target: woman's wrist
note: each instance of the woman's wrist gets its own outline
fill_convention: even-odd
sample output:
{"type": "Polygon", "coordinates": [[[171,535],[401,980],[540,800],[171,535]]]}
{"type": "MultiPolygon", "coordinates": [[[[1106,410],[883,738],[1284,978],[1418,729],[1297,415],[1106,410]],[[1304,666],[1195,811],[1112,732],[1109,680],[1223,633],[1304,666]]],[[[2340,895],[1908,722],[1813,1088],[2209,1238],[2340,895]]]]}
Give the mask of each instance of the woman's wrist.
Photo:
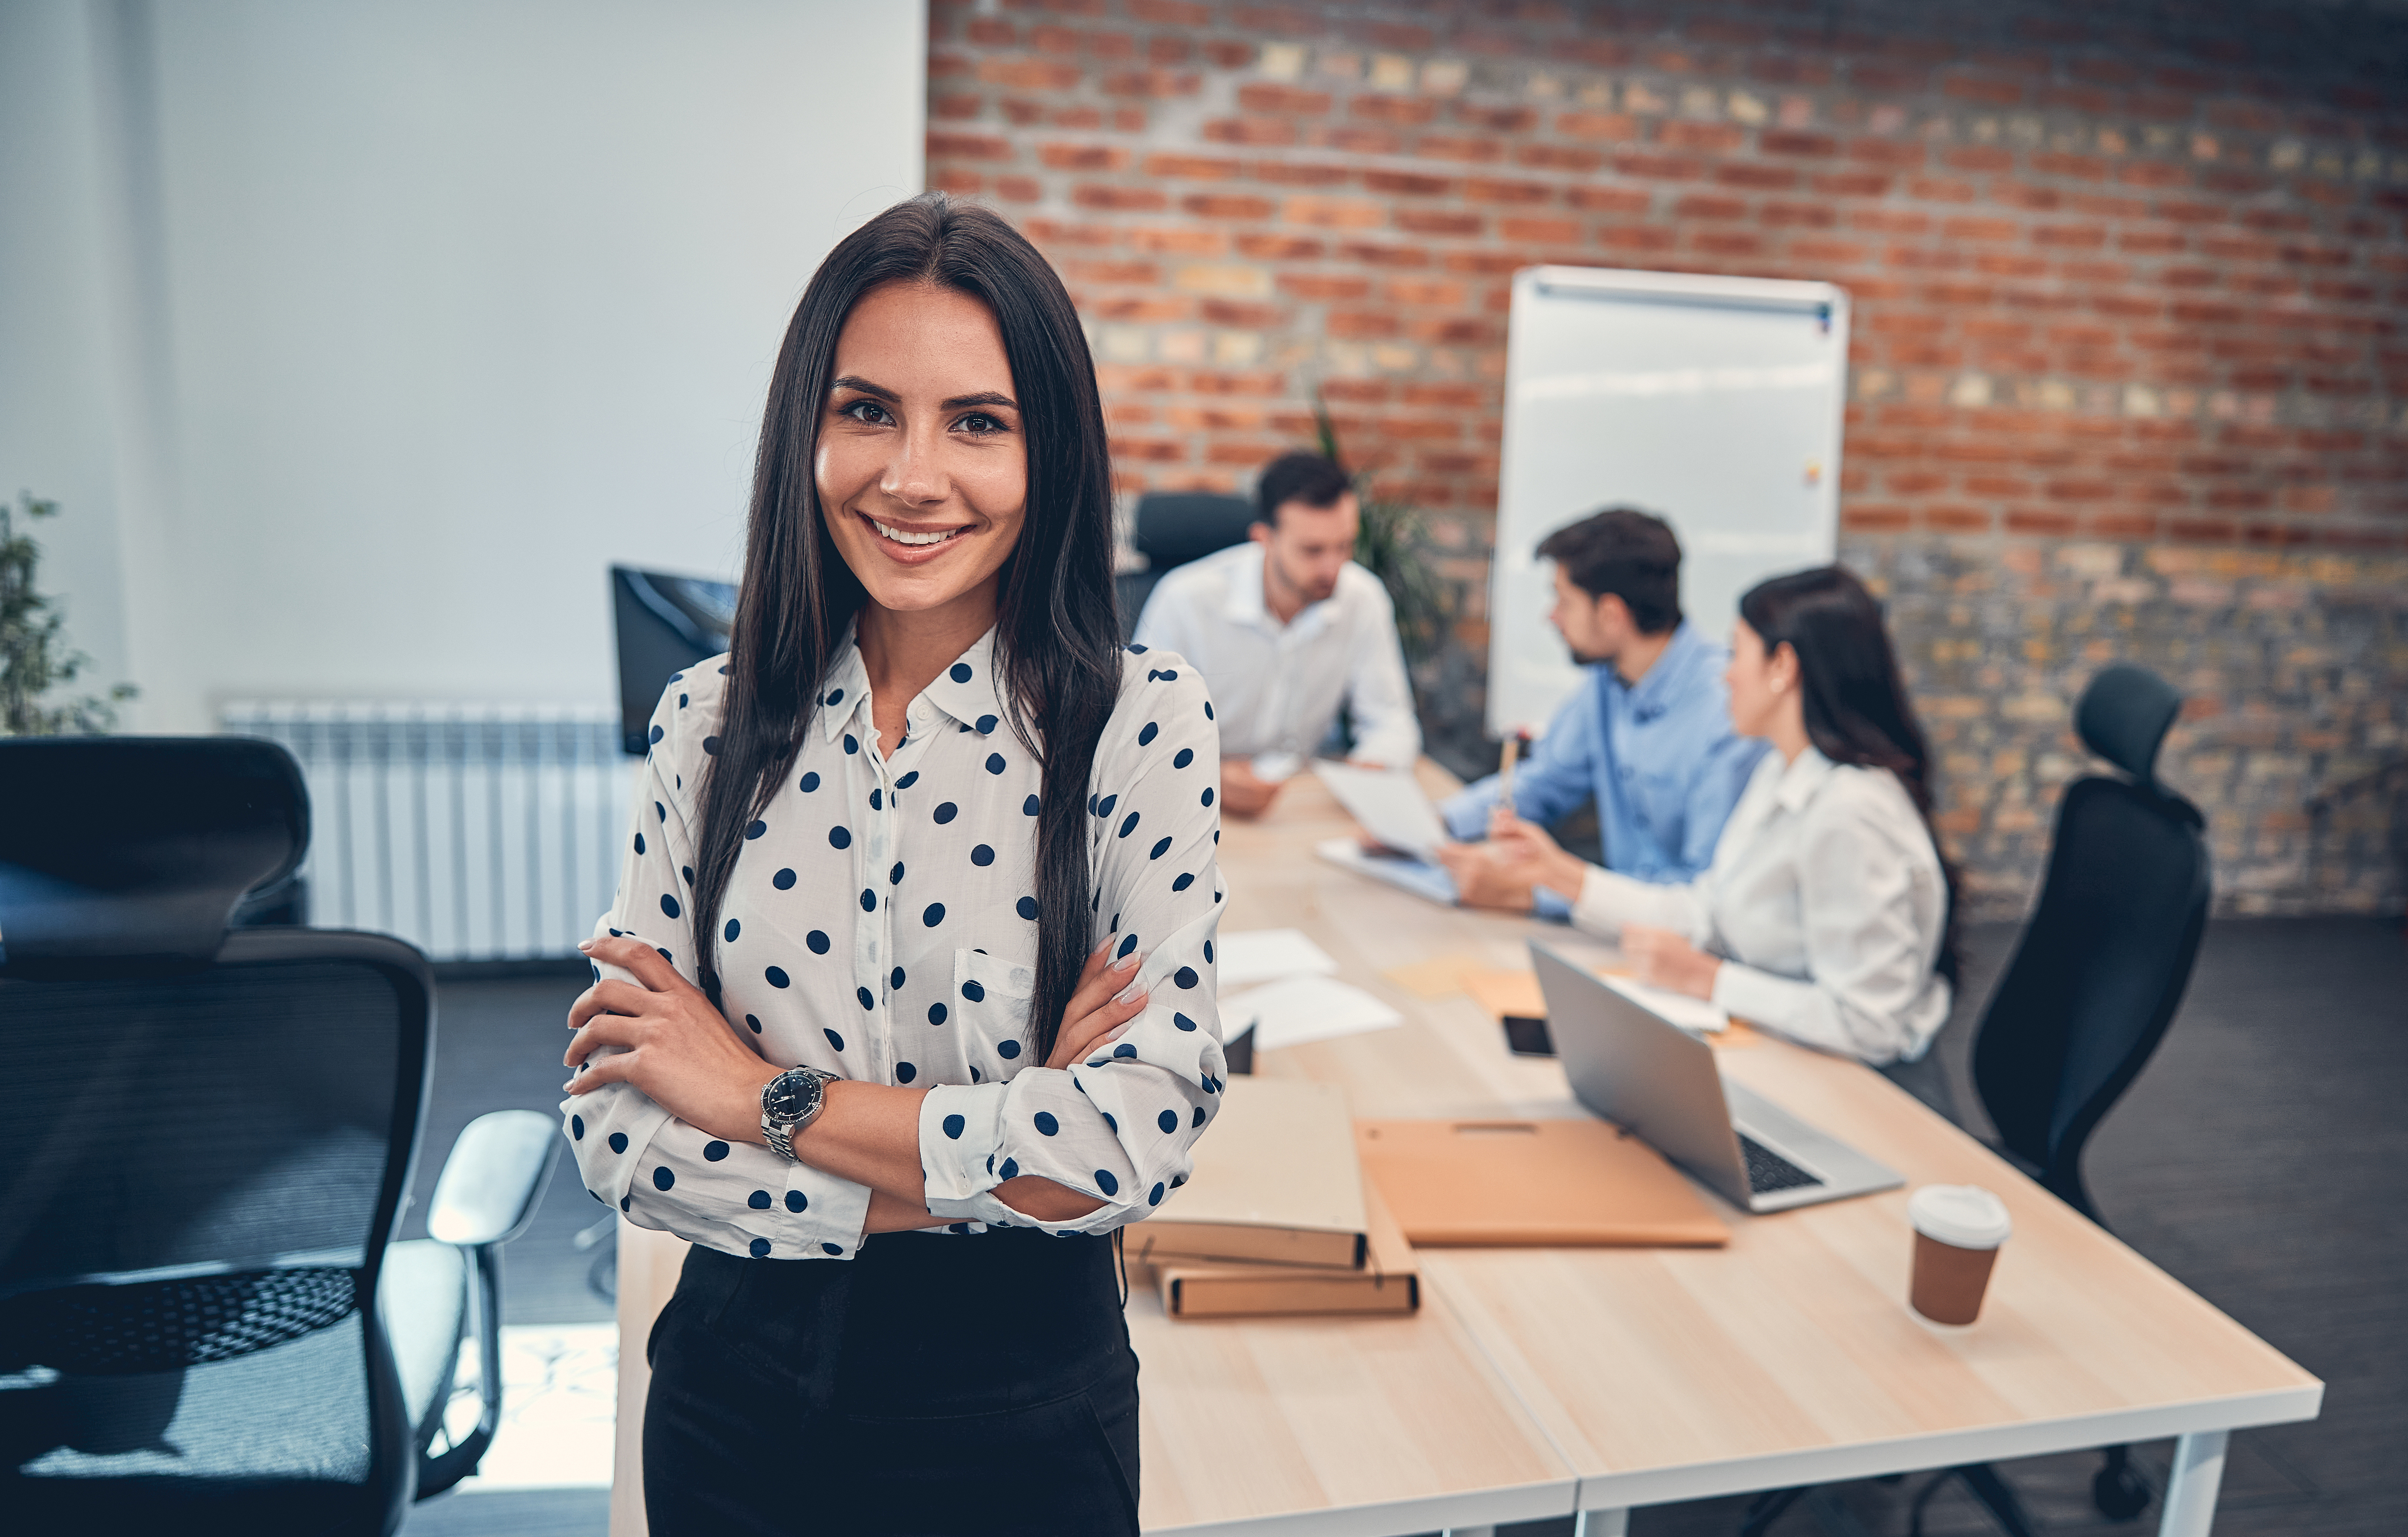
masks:
{"type": "Polygon", "coordinates": [[[1588,866],[1575,855],[1559,848],[1552,851],[1541,883],[1571,902],[1578,903],[1586,881],[1588,866]]]}

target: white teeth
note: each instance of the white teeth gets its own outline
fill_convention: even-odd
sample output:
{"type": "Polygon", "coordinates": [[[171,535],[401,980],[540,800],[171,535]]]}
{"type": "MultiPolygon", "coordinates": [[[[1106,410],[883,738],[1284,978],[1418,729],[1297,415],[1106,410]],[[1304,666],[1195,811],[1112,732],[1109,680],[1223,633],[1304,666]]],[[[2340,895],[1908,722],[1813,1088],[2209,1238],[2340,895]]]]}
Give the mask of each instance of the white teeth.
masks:
{"type": "Polygon", "coordinates": [[[917,533],[901,530],[870,518],[873,526],[882,536],[893,541],[911,546],[924,546],[937,544],[952,537],[960,530],[950,530],[917,533]]]}

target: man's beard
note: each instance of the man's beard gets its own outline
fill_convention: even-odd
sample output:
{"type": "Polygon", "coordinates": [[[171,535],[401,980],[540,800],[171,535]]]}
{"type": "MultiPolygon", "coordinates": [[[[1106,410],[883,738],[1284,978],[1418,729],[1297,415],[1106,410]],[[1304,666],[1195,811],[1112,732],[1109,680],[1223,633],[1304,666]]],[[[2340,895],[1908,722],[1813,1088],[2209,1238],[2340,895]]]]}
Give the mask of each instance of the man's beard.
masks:
{"type": "Polygon", "coordinates": [[[1588,654],[1567,642],[1568,653],[1574,665],[1584,668],[1598,666],[1610,662],[1613,659],[1609,656],[1588,654]]]}

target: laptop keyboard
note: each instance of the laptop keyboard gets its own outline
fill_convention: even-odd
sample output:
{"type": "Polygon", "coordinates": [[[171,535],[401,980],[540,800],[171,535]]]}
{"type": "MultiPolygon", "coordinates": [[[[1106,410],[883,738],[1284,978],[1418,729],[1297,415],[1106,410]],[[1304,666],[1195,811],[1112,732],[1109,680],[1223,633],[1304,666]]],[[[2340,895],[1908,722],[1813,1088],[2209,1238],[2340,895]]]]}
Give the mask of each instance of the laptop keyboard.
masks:
{"type": "Polygon", "coordinates": [[[1767,1148],[1743,1133],[1736,1133],[1742,1150],[1750,1190],[1758,1195],[1821,1185],[1824,1181],[1767,1148]]]}

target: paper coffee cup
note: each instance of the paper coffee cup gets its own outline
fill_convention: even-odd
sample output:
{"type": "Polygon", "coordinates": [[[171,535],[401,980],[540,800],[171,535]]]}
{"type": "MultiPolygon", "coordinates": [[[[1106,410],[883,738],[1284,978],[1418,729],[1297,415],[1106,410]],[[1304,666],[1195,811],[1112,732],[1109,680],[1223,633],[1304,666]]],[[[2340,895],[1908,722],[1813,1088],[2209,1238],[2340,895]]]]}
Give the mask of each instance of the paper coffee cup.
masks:
{"type": "Polygon", "coordinates": [[[1910,1299],[1913,1311],[1936,1323],[1956,1326],[1971,1325],[1978,1316],[1999,1247],[2012,1235],[2012,1223],[2003,1202],[1990,1191],[1974,1185],[1928,1185],[1915,1191],[1908,1203],[1908,1215],[1915,1232],[1910,1299]]]}

